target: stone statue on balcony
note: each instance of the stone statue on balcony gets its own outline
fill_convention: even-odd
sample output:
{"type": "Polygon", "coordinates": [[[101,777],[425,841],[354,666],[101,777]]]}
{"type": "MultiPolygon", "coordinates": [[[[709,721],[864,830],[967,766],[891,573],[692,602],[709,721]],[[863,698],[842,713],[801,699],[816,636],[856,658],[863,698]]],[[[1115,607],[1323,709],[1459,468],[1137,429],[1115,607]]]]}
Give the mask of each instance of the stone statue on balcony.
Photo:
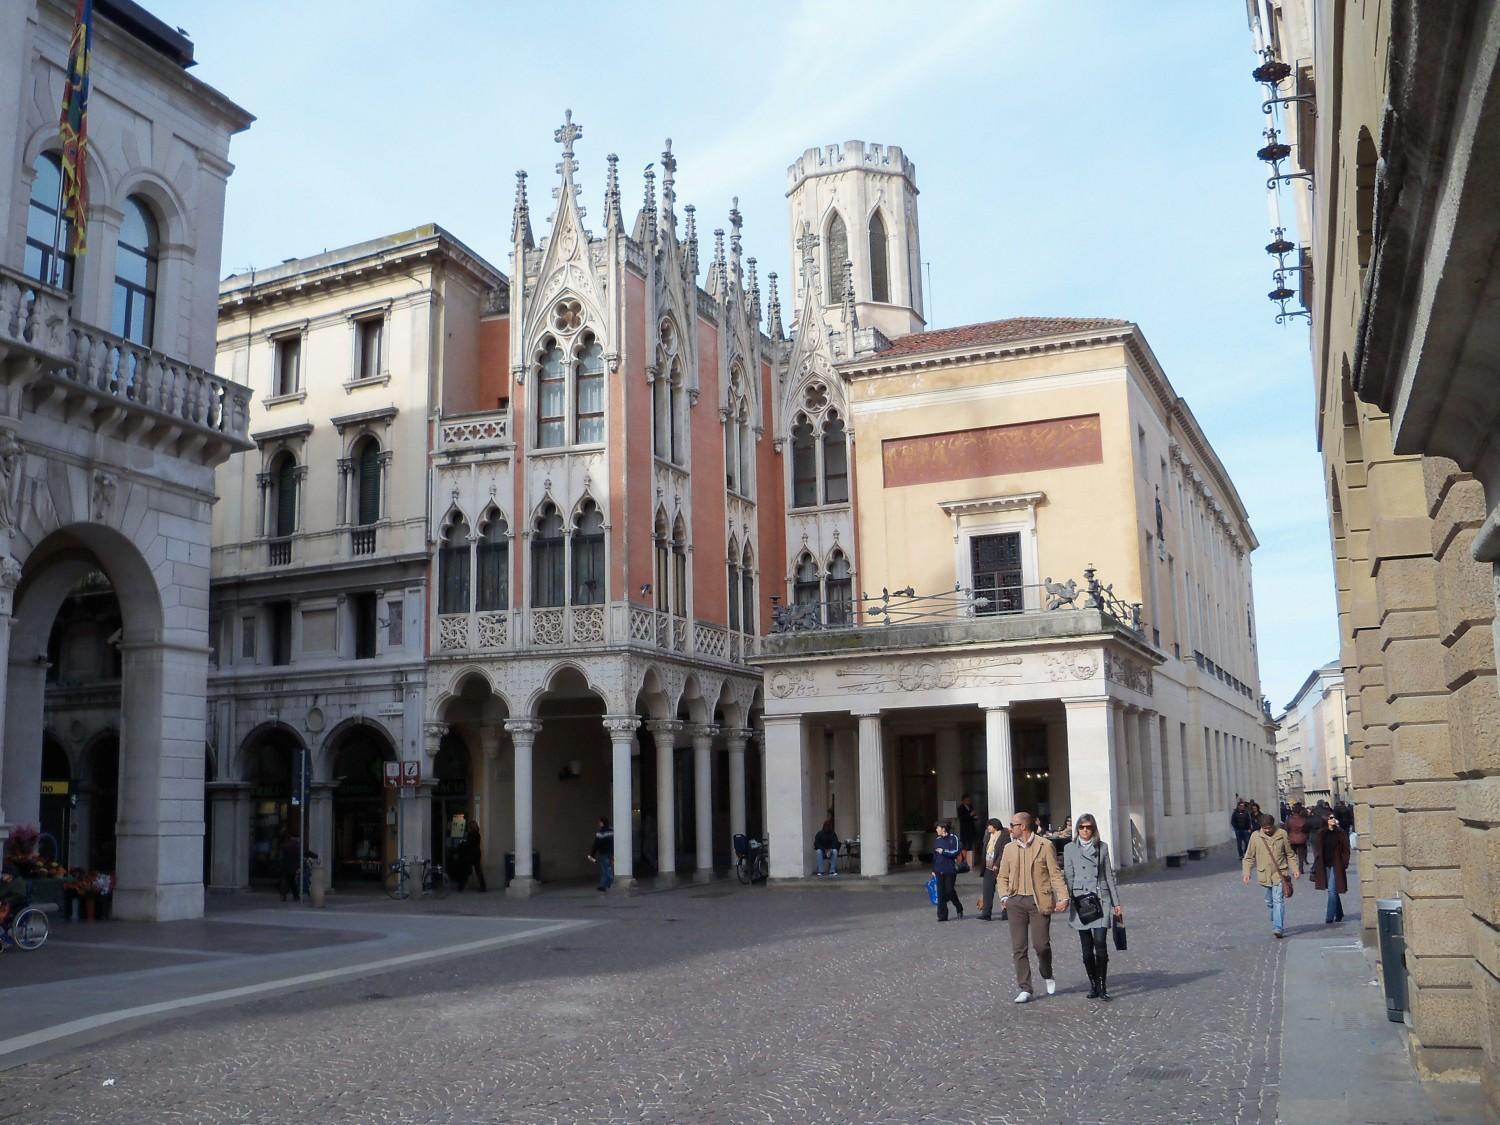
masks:
{"type": "Polygon", "coordinates": [[[9,430],[0,430],[0,532],[9,532],[17,525],[17,496],[24,449],[9,430]]]}
{"type": "Polygon", "coordinates": [[[1056,583],[1049,576],[1044,583],[1046,594],[1046,608],[1051,611],[1067,606],[1071,608],[1076,608],[1075,600],[1078,593],[1076,581],[1071,579],[1066,583],[1056,583]]]}

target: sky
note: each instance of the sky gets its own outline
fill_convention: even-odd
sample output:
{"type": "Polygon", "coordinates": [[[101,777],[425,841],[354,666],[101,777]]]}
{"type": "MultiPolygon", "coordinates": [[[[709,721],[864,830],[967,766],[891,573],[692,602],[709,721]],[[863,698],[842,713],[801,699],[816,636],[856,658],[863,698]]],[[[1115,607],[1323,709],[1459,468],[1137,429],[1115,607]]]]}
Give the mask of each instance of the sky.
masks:
{"type": "Polygon", "coordinates": [[[1234,479],[1261,545],[1253,559],[1263,689],[1279,711],[1310,671],[1338,655],[1333,578],[1305,321],[1274,324],[1264,166],[1254,157],[1265,125],[1241,1],[996,0],[949,5],[880,2],[554,4],[371,0],[146,0],[150,11],[191,34],[199,63],[193,72],[258,117],[232,144],[222,273],[240,272],[436,221],[506,273],[515,170],[529,171],[531,212],[540,238],[559,152],[552,135],[568,107],[584,130],[576,148],[588,224],[601,222],[606,153],[618,153],[628,222],[640,204],[643,170],[672,138],[679,204],[696,203],[704,261],[735,197],[745,217],[744,251],[790,286],[785,170],[806,148],[853,139],[900,145],[915,165],[930,328],[1023,315],[1124,317],[1137,323],[1234,479]]]}

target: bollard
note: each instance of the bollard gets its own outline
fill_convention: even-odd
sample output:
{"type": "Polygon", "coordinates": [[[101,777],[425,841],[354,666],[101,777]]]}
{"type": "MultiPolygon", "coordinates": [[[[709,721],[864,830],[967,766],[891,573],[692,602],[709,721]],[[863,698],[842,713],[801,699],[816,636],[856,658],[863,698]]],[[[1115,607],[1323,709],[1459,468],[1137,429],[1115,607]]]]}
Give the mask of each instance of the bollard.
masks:
{"type": "Polygon", "coordinates": [[[1398,898],[1377,899],[1379,943],[1382,973],[1388,1020],[1392,1022],[1403,1022],[1408,1003],[1407,992],[1407,973],[1404,955],[1405,949],[1402,900],[1398,898]]]}
{"type": "Polygon", "coordinates": [[[321,908],[325,907],[326,887],[326,870],[320,862],[311,862],[310,867],[309,892],[311,903],[314,908],[321,908]]]}

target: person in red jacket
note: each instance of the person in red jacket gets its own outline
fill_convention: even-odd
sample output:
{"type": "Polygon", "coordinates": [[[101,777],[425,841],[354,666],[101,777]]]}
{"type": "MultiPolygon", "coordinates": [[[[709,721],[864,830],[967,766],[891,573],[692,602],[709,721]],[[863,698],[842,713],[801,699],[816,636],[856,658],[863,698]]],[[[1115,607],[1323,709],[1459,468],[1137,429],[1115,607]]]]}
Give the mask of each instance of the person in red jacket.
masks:
{"type": "Polygon", "coordinates": [[[1297,857],[1301,868],[1306,871],[1308,859],[1308,851],[1307,847],[1310,827],[1310,818],[1301,802],[1297,802],[1294,806],[1285,826],[1290,844],[1297,857]]]}

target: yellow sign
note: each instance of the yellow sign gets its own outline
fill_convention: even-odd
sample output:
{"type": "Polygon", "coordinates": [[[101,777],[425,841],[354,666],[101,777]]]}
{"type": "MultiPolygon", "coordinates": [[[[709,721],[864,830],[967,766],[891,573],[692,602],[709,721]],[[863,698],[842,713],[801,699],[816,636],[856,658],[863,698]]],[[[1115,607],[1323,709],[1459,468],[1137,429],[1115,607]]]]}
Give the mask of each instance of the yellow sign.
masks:
{"type": "Polygon", "coordinates": [[[69,782],[65,780],[42,780],[41,785],[41,796],[67,796],[69,792],[69,782]]]}

